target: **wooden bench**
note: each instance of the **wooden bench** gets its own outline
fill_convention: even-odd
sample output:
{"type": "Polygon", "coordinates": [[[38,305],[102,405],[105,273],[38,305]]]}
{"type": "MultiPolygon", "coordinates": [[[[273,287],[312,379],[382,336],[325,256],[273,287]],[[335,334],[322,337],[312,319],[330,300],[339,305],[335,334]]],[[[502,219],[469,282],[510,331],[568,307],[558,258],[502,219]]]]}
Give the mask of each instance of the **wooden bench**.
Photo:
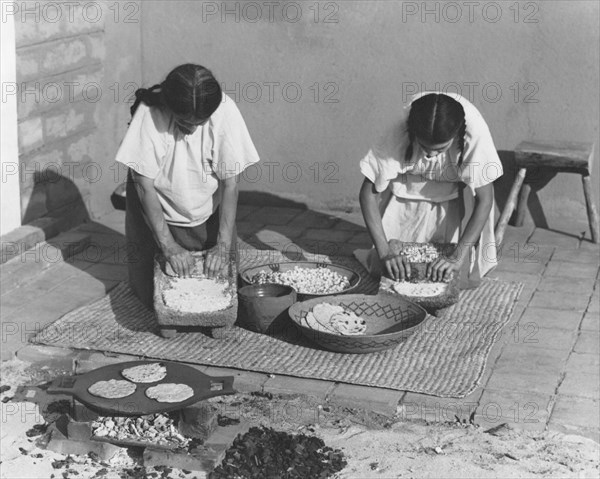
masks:
{"type": "Polygon", "coordinates": [[[501,245],[507,225],[515,209],[517,209],[515,226],[522,226],[527,208],[527,202],[531,188],[528,184],[524,182],[528,168],[534,168],[552,170],[557,173],[562,172],[576,173],[582,176],[583,188],[592,240],[597,245],[600,241],[598,212],[594,202],[590,176],[591,167],[593,159],[594,143],[581,143],[544,141],[536,142],[526,141],[519,144],[515,150],[515,165],[518,171],[505,205],[497,224],[495,233],[497,245],[501,245]]]}

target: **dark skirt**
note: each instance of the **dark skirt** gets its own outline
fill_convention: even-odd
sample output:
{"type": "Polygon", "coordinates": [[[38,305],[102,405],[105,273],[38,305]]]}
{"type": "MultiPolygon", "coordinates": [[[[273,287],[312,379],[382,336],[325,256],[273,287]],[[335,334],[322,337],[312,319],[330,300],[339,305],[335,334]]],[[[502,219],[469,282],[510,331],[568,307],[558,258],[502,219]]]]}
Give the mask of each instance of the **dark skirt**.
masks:
{"type": "MultiPolygon", "coordinates": [[[[130,173],[127,180],[126,197],[126,219],[125,224],[127,247],[127,257],[129,281],[131,287],[136,296],[149,308],[153,310],[153,282],[154,256],[161,251],[155,240],[152,232],[145,220],[142,213],[142,206],[130,173]]],[[[217,244],[219,225],[219,210],[217,209],[204,224],[192,227],[182,227],[169,225],[170,232],[178,244],[190,251],[200,251],[209,249],[217,244]]]]}

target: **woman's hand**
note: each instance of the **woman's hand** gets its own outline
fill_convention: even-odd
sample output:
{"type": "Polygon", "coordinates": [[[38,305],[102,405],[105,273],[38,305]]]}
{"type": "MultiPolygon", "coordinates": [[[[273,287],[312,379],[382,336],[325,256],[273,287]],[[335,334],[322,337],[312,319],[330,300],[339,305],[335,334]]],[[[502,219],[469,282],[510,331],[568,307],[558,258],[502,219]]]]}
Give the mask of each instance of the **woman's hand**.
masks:
{"type": "Polygon", "coordinates": [[[215,277],[226,270],[232,258],[232,254],[231,247],[221,243],[219,243],[207,251],[204,263],[204,273],[210,278],[215,277]]]}
{"type": "Polygon", "coordinates": [[[388,241],[388,248],[386,253],[380,257],[386,272],[389,277],[397,281],[404,281],[410,279],[411,271],[410,264],[406,257],[401,254],[403,247],[403,243],[397,240],[393,239],[388,241]]]}
{"type": "Polygon", "coordinates": [[[459,273],[468,255],[468,248],[458,245],[452,254],[448,256],[441,256],[427,267],[426,277],[435,282],[448,282],[454,275],[459,273]]]}
{"type": "Polygon", "coordinates": [[[164,254],[168,264],[176,275],[182,277],[189,277],[192,273],[195,267],[195,260],[192,254],[192,252],[187,250],[178,244],[174,243],[162,253],[164,254]]]}

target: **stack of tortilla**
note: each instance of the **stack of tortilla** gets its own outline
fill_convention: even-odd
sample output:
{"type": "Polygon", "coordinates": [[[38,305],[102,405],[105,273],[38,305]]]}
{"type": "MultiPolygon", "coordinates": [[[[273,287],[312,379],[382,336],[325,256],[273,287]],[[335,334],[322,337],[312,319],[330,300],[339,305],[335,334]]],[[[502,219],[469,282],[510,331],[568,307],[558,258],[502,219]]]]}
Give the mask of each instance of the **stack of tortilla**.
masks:
{"type": "Polygon", "coordinates": [[[317,331],[346,336],[365,334],[367,327],[366,321],[352,312],[347,310],[340,306],[327,303],[320,303],[313,308],[301,321],[301,325],[317,331]]]}

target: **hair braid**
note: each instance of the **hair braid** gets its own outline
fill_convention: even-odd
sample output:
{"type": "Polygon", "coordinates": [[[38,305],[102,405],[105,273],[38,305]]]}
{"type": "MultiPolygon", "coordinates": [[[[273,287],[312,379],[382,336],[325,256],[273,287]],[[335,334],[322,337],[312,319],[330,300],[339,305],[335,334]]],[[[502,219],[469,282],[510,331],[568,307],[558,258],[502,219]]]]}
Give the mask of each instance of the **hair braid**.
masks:
{"type": "Polygon", "coordinates": [[[459,152],[458,165],[459,169],[462,166],[464,158],[465,141],[466,131],[466,118],[463,112],[463,121],[461,126],[457,134],[458,140],[458,146],[459,152]]]}
{"type": "Polygon", "coordinates": [[[162,84],[157,84],[149,88],[140,88],[135,91],[135,100],[133,104],[130,108],[130,111],[132,118],[135,113],[142,102],[149,106],[161,106],[163,101],[162,96],[162,84]]]}
{"type": "Polygon", "coordinates": [[[410,162],[412,158],[413,154],[413,150],[414,133],[413,135],[410,131],[408,132],[409,140],[408,145],[405,151],[405,160],[406,162],[410,162]]]}

